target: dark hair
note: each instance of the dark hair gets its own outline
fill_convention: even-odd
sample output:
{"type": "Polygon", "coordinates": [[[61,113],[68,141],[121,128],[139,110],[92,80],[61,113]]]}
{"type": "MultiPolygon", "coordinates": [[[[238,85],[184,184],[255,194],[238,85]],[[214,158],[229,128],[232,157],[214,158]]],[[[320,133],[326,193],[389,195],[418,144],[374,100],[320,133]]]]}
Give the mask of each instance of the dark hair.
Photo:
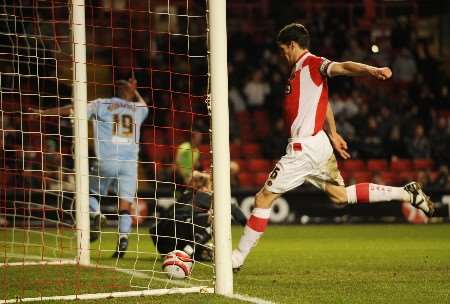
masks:
{"type": "Polygon", "coordinates": [[[115,82],[116,90],[116,94],[117,96],[122,98],[124,95],[128,93],[129,87],[128,81],[124,80],[120,79],[122,80],[118,80],[115,82]]]}
{"type": "Polygon", "coordinates": [[[308,30],[300,23],[291,23],[282,28],[278,34],[277,39],[277,44],[287,44],[292,41],[297,43],[301,48],[308,49],[310,42],[310,38],[308,30]]]}

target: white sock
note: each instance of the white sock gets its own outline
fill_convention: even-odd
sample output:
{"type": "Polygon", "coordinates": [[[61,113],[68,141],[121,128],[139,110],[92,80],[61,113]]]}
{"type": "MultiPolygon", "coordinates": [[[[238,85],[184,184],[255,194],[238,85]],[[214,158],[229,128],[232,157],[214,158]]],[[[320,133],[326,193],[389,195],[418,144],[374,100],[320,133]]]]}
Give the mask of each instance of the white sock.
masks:
{"type": "Polygon", "coordinates": [[[403,187],[397,187],[387,186],[369,183],[361,183],[359,184],[353,185],[346,187],[347,199],[349,204],[362,203],[371,203],[391,201],[405,201],[410,202],[410,197],[409,193],[404,190],[403,187]]]}
{"type": "Polygon", "coordinates": [[[261,208],[254,208],[245,228],[242,236],[239,242],[238,249],[244,260],[250,251],[257,243],[261,236],[264,232],[268,222],[270,215],[271,209],[261,208]]]}

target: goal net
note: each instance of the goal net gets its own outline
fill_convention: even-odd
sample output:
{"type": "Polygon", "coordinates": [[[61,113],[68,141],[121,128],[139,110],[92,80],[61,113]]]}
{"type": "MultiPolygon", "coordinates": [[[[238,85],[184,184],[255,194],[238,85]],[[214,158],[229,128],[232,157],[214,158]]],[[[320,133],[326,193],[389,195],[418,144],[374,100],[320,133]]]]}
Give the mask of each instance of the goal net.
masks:
{"type": "MultiPolygon", "coordinates": [[[[212,292],[224,266],[231,272],[228,244],[223,250],[228,256],[218,269],[215,257],[225,255],[215,245],[213,222],[217,223],[218,212],[213,207],[212,171],[211,108],[211,65],[208,49],[210,37],[208,2],[204,0],[163,0],[159,1],[115,0],[66,1],[0,0],[0,275],[1,279],[0,300],[4,302],[28,301],[51,299],[75,299],[196,292],[212,292]],[[79,57],[76,49],[81,46],[74,29],[80,27],[86,39],[82,46],[87,58],[79,57]],[[87,116],[77,114],[77,102],[87,103],[87,116]],[[84,170],[78,165],[81,158],[89,161],[89,171],[84,170]],[[86,68],[87,82],[76,78],[86,68]],[[79,129],[83,124],[88,130],[86,141],[79,129]],[[87,96],[84,101],[79,93],[83,87],[87,96]],[[79,185],[89,183],[89,193],[79,185]],[[80,20],[80,8],[85,16],[80,20]],[[172,250],[184,251],[173,255],[172,250]],[[90,226],[80,225],[81,220],[90,226]]],[[[226,228],[220,238],[229,239],[226,228]]],[[[229,225],[229,214],[223,217],[229,225]]]]}

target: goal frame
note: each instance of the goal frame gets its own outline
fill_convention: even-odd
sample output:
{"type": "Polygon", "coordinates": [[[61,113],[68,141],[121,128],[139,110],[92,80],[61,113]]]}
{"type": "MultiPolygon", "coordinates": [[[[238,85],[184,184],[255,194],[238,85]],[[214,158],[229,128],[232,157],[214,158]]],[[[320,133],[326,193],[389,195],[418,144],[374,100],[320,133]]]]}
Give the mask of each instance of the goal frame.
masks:
{"type": "Polygon", "coordinates": [[[215,265],[216,276],[215,289],[215,293],[223,295],[233,295],[233,277],[231,259],[231,207],[230,200],[231,196],[230,181],[229,125],[228,91],[227,52],[226,13],[226,0],[208,0],[209,10],[209,54],[211,85],[211,108],[212,130],[213,181],[214,219],[215,265]]]}
{"type": "MultiPolygon", "coordinates": [[[[72,300],[143,296],[148,295],[160,295],[180,293],[214,293],[225,296],[233,297],[233,276],[231,258],[231,210],[229,132],[227,49],[226,12],[226,0],[206,0],[207,4],[207,27],[208,59],[209,91],[207,96],[210,108],[211,120],[213,200],[214,266],[214,288],[199,286],[184,288],[157,289],[137,291],[133,290],[91,294],[81,294],[20,299],[23,302],[50,300],[72,300]]],[[[71,21],[72,33],[73,67],[73,91],[72,96],[74,131],[74,153],[75,179],[77,256],[75,260],[42,261],[17,263],[4,263],[10,266],[23,265],[78,265],[82,267],[99,267],[91,264],[90,249],[89,179],[88,134],[87,103],[88,101],[87,84],[85,0],[71,0],[70,4],[72,11],[71,21]]],[[[14,303],[17,299],[5,299],[4,303],[14,303]]]]}
{"type": "MultiPolygon", "coordinates": [[[[214,235],[215,293],[222,295],[233,295],[233,279],[231,259],[231,207],[230,203],[231,193],[230,186],[229,121],[228,94],[227,49],[226,14],[226,0],[208,0],[208,23],[209,27],[208,38],[211,114],[212,130],[213,185],[214,235]]],[[[72,0],[73,18],[72,17],[74,64],[73,97],[75,128],[76,207],[78,258],[80,265],[90,266],[89,219],[89,179],[88,154],[87,91],[86,48],[84,0],[72,0]]]]}

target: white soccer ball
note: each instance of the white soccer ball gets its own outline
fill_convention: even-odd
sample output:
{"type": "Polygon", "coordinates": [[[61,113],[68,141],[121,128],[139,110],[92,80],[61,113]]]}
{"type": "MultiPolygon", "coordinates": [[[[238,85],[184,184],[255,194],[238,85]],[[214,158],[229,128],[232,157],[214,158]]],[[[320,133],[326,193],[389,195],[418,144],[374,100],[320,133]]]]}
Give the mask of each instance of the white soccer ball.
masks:
{"type": "Polygon", "coordinates": [[[192,264],[192,260],[190,256],[185,252],[181,250],[174,250],[166,255],[164,258],[163,264],[162,266],[164,271],[170,279],[183,279],[190,275],[192,264]]]}

